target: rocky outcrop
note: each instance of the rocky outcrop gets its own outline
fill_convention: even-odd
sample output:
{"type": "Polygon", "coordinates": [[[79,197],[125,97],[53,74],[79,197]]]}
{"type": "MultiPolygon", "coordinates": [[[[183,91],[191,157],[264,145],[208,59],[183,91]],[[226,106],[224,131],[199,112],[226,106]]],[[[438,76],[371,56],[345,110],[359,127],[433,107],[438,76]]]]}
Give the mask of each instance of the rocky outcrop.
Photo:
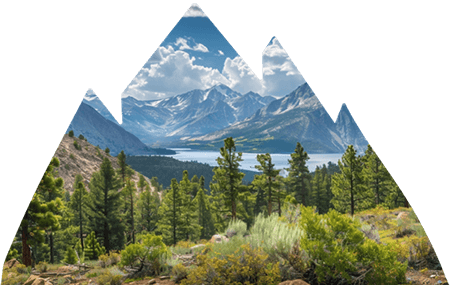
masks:
{"type": "Polygon", "coordinates": [[[223,235],[216,234],[215,236],[214,234],[210,240],[211,243],[216,243],[227,242],[230,240],[225,236],[221,236],[223,235]]]}
{"type": "Polygon", "coordinates": [[[4,269],[9,269],[14,267],[20,264],[20,262],[15,259],[11,259],[11,260],[5,262],[3,268],[4,269]]]}
{"type": "Polygon", "coordinates": [[[297,280],[285,281],[281,283],[278,284],[280,285],[308,285],[310,284],[302,280],[298,279],[297,280]]]}

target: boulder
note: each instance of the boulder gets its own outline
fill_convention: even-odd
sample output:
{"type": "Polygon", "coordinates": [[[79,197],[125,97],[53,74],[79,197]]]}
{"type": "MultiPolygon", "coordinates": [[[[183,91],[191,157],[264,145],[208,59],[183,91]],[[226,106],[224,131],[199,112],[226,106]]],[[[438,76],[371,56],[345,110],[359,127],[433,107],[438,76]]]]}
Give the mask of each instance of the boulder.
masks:
{"type": "Polygon", "coordinates": [[[149,280],[150,281],[146,284],[155,284],[156,283],[156,279],[153,279],[149,280]]]}
{"type": "Polygon", "coordinates": [[[14,259],[8,260],[10,261],[5,262],[3,267],[5,270],[5,268],[9,269],[14,267],[20,264],[20,262],[13,258],[14,259]]]}
{"type": "Polygon", "coordinates": [[[400,212],[397,216],[397,220],[403,219],[401,220],[403,220],[407,219],[409,215],[408,214],[407,212],[400,212]]]}
{"type": "Polygon", "coordinates": [[[40,277],[36,275],[31,275],[25,282],[23,285],[32,285],[34,281],[38,278],[40,277]]]}
{"type": "Polygon", "coordinates": [[[205,244],[197,244],[199,245],[192,246],[190,249],[190,253],[192,254],[194,250],[194,249],[198,248],[205,247],[205,244]]]}
{"type": "Polygon", "coordinates": [[[279,283],[279,285],[310,285],[310,284],[300,279],[296,279],[298,280],[283,281],[285,282],[279,283]]]}
{"type": "Polygon", "coordinates": [[[221,236],[223,235],[215,234],[217,235],[213,235],[210,241],[210,242],[215,243],[227,242],[230,240],[225,236],[221,236]]]}

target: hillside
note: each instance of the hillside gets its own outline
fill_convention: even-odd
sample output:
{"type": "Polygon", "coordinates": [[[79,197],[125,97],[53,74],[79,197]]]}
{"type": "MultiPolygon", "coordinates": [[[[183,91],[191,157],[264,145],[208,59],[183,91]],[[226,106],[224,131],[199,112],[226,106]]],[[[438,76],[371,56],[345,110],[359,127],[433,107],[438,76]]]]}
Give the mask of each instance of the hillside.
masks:
{"type": "MultiPolygon", "coordinates": [[[[70,137],[66,133],[53,156],[58,158],[60,162],[59,168],[57,169],[59,177],[63,178],[64,182],[64,189],[69,191],[71,194],[73,191],[73,183],[77,174],[81,174],[85,180],[87,186],[93,173],[99,170],[103,159],[103,157],[108,157],[110,160],[114,169],[118,169],[117,157],[110,156],[103,150],[94,146],[88,142],[75,137],[70,137]],[[81,150],[77,150],[74,145],[75,139],[81,147],[81,150]]],[[[131,179],[137,183],[138,179],[138,173],[136,172],[131,179]]],[[[146,180],[150,185],[150,179],[144,175],[146,180]]]]}

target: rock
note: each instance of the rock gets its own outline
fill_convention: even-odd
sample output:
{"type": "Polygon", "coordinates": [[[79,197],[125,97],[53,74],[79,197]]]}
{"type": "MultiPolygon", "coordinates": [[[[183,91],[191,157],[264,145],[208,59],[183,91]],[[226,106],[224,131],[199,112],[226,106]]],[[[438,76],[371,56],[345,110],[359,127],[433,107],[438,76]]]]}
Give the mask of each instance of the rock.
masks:
{"type": "Polygon", "coordinates": [[[149,280],[150,281],[146,284],[155,284],[156,283],[156,279],[153,279],[149,280]]]}
{"type": "Polygon", "coordinates": [[[40,277],[36,275],[31,275],[25,282],[23,285],[29,285],[33,284],[34,281],[38,278],[40,277]]]}
{"type": "Polygon", "coordinates": [[[277,284],[280,285],[310,285],[310,284],[300,279],[296,279],[298,280],[285,281],[281,283],[277,284]]]}
{"type": "Polygon", "coordinates": [[[190,249],[190,253],[192,254],[194,249],[202,247],[205,247],[205,244],[197,244],[199,245],[192,246],[190,249]]]}
{"type": "Polygon", "coordinates": [[[13,258],[14,259],[8,260],[10,261],[5,262],[3,267],[4,269],[7,268],[9,269],[14,267],[20,264],[20,262],[13,258]]]}
{"type": "Polygon", "coordinates": [[[408,217],[408,213],[406,212],[400,212],[397,216],[397,220],[403,219],[402,220],[409,218],[408,217]]]}
{"type": "Polygon", "coordinates": [[[170,279],[170,276],[160,276],[159,279],[162,280],[170,279]]]}
{"type": "Polygon", "coordinates": [[[32,284],[33,285],[46,285],[50,282],[46,282],[46,280],[42,278],[38,277],[39,278],[36,278],[32,284]]]}
{"type": "Polygon", "coordinates": [[[227,242],[230,240],[226,237],[218,234],[214,235],[213,235],[210,241],[210,242],[215,243],[227,242]]]}
{"type": "Polygon", "coordinates": [[[435,275],[431,275],[430,278],[435,278],[437,276],[435,275]]]}

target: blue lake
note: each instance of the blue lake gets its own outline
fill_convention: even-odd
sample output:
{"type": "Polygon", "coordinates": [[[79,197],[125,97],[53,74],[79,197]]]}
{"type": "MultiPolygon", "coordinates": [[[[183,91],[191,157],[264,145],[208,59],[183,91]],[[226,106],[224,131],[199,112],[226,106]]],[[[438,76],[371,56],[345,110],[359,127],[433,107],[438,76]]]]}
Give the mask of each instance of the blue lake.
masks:
{"type": "MultiPolygon", "coordinates": [[[[181,161],[195,161],[208,164],[212,166],[217,166],[216,158],[221,154],[217,151],[205,151],[193,150],[185,148],[172,148],[177,153],[173,155],[166,155],[181,161]]],[[[307,154],[310,158],[306,164],[311,172],[315,170],[316,166],[320,167],[324,164],[326,164],[330,161],[336,164],[343,154],[335,153],[330,154],[307,154]]],[[[256,158],[258,153],[243,153],[242,156],[243,160],[240,169],[256,171],[255,166],[259,164],[256,158]]],[[[275,165],[275,169],[281,169],[289,167],[288,160],[290,158],[290,154],[283,154],[271,153],[272,161],[275,165]]]]}

